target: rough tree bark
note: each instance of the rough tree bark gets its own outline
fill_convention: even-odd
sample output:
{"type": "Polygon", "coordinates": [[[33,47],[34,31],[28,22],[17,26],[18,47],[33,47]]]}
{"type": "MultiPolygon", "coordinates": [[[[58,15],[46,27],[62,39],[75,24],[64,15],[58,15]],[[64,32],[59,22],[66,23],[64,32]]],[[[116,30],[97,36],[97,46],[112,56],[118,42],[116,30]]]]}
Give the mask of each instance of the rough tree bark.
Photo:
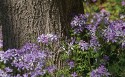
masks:
{"type": "Polygon", "coordinates": [[[0,0],[0,10],[2,18],[1,18],[3,29],[3,49],[6,50],[9,48],[18,48],[22,46],[25,42],[35,42],[35,41],[38,36],[39,35],[43,33],[54,33],[63,36],[68,35],[68,32],[69,24],[71,20],[73,14],[76,14],[83,13],[83,6],[81,0],[0,0]]]}

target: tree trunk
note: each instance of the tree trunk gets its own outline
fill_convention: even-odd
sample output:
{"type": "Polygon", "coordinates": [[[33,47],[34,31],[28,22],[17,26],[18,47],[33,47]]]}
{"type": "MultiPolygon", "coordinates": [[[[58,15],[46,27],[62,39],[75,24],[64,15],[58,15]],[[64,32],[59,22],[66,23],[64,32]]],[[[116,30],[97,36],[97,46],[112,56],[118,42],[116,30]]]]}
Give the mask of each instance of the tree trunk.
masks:
{"type": "Polygon", "coordinates": [[[83,12],[83,6],[81,0],[0,0],[0,10],[2,18],[1,19],[3,31],[3,49],[6,50],[9,48],[17,48],[21,47],[24,43],[29,42],[35,42],[38,35],[42,34],[43,33],[52,33],[57,34],[61,36],[68,36],[68,30],[71,19],[74,14],[84,13],[83,12]]]}

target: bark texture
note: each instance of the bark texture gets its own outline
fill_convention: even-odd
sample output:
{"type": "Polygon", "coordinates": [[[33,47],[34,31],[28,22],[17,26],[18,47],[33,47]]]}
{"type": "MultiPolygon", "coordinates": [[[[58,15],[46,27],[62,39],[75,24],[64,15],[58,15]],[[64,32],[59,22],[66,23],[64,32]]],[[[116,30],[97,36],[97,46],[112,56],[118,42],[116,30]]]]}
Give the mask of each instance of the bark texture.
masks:
{"type": "MultiPolygon", "coordinates": [[[[84,13],[83,12],[83,6],[81,0],[0,0],[0,10],[2,26],[3,34],[3,46],[4,50],[8,49],[9,48],[17,48],[21,47],[24,43],[29,42],[35,42],[37,37],[41,34],[44,33],[53,33],[57,34],[61,36],[68,36],[68,30],[71,19],[74,14],[84,13]]],[[[57,55],[56,53],[55,55],[57,55]]],[[[56,58],[58,58],[57,56],[56,58]]]]}

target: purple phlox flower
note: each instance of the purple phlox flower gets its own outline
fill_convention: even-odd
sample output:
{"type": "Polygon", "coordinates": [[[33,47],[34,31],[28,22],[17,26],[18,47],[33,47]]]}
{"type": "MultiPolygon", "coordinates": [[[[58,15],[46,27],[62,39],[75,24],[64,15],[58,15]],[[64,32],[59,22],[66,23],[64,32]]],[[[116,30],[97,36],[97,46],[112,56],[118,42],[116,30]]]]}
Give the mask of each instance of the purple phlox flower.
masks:
{"type": "Polygon", "coordinates": [[[83,31],[83,27],[79,28],[77,28],[73,30],[74,34],[81,33],[83,31]]]}
{"type": "Polygon", "coordinates": [[[73,45],[75,43],[76,39],[72,37],[71,40],[70,44],[73,45]]]}
{"type": "Polygon", "coordinates": [[[95,14],[91,14],[93,15],[93,19],[96,19],[100,17],[100,14],[96,13],[95,14]]]}
{"type": "Polygon", "coordinates": [[[49,66],[47,69],[49,73],[53,73],[56,69],[56,66],[52,65],[53,66],[49,66]]]}
{"type": "MultiPolygon", "coordinates": [[[[24,46],[17,50],[18,49],[8,49],[6,52],[0,53],[1,57],[0,56],[1,62],[2,60],[5,64],[6,63],[11,60],[12,61],[8,63],[12,64],[10,65],[18,68],[17,69],[18,71],[23,70],[25,70],[29,72],[28,74],[33,77],[41,75],[46,66],[45,67],[46,63],[46,60],[47,54],[45,53],[46,51],[41,50],[39,46],[33,43],[34,44],[30,43],[26,43],[24,46]],[[31,75],[32,73],[33,75],[33,76],[31,75]]],[[[5,68],[6,72],[10,72],[9,73],[11,72],[11,68],[10,70],[7,66],[7,68],[5,68]]],[[[20,76],[16,76],[14,77],[18,77],[20,76]]],[[[8,77],[10,77],[9,75],[8,77]]]]}
{"type": "Polygon", "coordinates": [[[85,24],[87,19],[85,15],[81,14],[79,15],[74,17],[72,21],[71,22],[71,27],[76,35],[76,33],[78,33],[82,32],[84,28],[84,24],[85,24]]]}
{"type": "Polygon", "coordinates": [[[79,16],[75,16],[73,19],[73,21],[71,23],[71,27],[73,28],[78,25],[79,18],[77,17],[79,16]]]}
{"type": "Polygon", "coordinates": [[[125,6],[125,1],[123,0],[122,0],[121,4],[123,5],[121,6],[125,6]]]}
{"type": "Polygon", "coordinates": [[[77,77],[78,76],[76,72],[75,72],[70,75],[73,77],[77,77]]]}
{"type": "Polygon", "coordinates": [[[104,54],[103,58],[106,62],[107,61],[109,60],[109,56],[105,55],[104,54]]]}
{"type": "Polygon", "coordinates": [[[44,34],[40,35],[38,38],[38,42],[41,42],[46,44],[47,42],[48,44],[49,39],[48,41],[49,38],[44,34]]]}
{"type": "Polygon", "coordinates": [[[28,77],[28,74],[26,73],[22,75],[24,76],[22,77],[28,77]]]}
{"type": "Polygon", "coordinates": [[[71,42],[67,45],[69,46],[69,51],[70,49],[73,50],[73,46],[75,43],[75,39],[73,38],[71,38],[71,42]]]}
{"type": "Polygon", "coordinates": [[[86,13],[84,19],[86,19],[91,15],[89,13],[86,13]]]}
{"type": "Polygon", "coordinates": [[[31,55],[33,54],[26,54],[22,56],[22,58],[24,61],[25,62],[32,62],[35,58],[36,57],[31,55]]]}
{"type": "Polygon", "coordinates": [[[74,67],[75,67],[74,61],[70,61],[68,64],[70,67],[70,69],[74,67]]]}
{"type": "Polygon", "coordinates": [[[85,13],[87,14],[80,14],[79,17],[81,19],[85,19],[82,21],[85,25],[85,21],[86,23],[88,16],[89,18],[89,13],[85,13]]]}
{"type": "Polygon", "coordinates": [[[111,32],[107,33],[107,42],[112,41],[112,42],[116,42],[115,38],[114,40],[116,33],[114,32],[111,32]]]}
{"type": "Polygon", "coordinates": [[[40,69],[41,69],[41,67],[45,66],[46,63],[43,61],[39,62],[38,62],[36,66],[35,70],[40,69]]]}
{"type": "Polygon", "coordinates": [[[23,55],[24,53],[29,54],[27,53],[32,53],[37,54],[35,53],[39,52],[40,48],[39,46],[33,43],[26,43],[23,47],[19,49],[17,53],[20,55],[23,55]]]}
{"type": "Polygon", "coordinates": [[[16,49],[8,49],[7,51],[2,54],[2,58],[4,62],[5,63],[11,59],[13,59],[13,58],[15,55],[16,49]]]}
{"type": "Polygon", "coordinates": [[[8,67],[6,67],[5,70],[7,72],[12,72],[13,70],[8,67]]]}
{"type": "Polygon", "coordinates": [[[34,70],[31,74],[30,73],[31,77],[35,77],[42,76],[45,74],[44,71],[39,70],[41,69],[36,69],[38,70],[34,70]]]}
{"type": "Polygon", "coordinates": [[[23,77],[19,74],[18,74],[14,77],[23,77]]]}
{"type": "Polygon", "coordinates": [[[97,50],[100,46],[101,45],[98,40],[97,37],[93,36],[92,35],[90,42],[90,47],[94,49],[94,51],[98,51],[97,50]]]}
{"type": "Polygon", "coordinates": [[[107,75],[105,76],[111,75],[106,71],[108,71],[102,64],[98,69],[98,73],[100,73],[102,75],[107,75]]]}
{"type": "MultiPolygon", "coordinates": [[[[123,28],[124,27],[122,23],[118,22],[114,22],[113,28],[114,26],[114,31],[116,31],[116,33],[121,32],[122,32],[123,28]]],[[[117,36],[120,35],[119,33],[117,36]]],[[[111,29],[113,29],[112,27],[111,29]]]]}
{"type": "Polygon", "coordinates": [[[90,47],[95,47],[93,46],[97,47],[100,46],[99,42],[97,38],[98,37],[92,36],[91,40],[90,41],[90,47]]]}
{"type": "Polygon", "coordinates": [[[41,35],[37,38],[38,42],[43,42],[41,43],[48,44],[49,42],[53,42],[58,40],[58,37],[56,35],[52,34],[43,34],[41,35]]]}
{"type": "MultiPolygon", "coordinates": [[[[93,19],[97,20],[100,19],[102,20],[104,17],[105,16],[101,13],[94,13],[93,15],[93,19]]],[[[106,12],[106,11],[105,10],[105,12],[106,12]]]]}
{"type": "Polygon", "coordinates": [[[103,8],[103,10],[102,8],[100,12],[103,13],[108,14],[109,12],[103,8]]]}
{"type": "Polygon", "coordinates": [[[100,9],[102,10],[99,12],[103,13],[108,12],[104,9],[100,9]]]}
{"type": "Polygon", "coordinates": [[[56,36],[58,35],[50,34],[45,35],[51,40],[49,41],[57,41],[58,37],[56,36]]]}
{"type": "Polygon", "coordinates": [[[0,40],[0,48],[4,47],[3,46],[3,40],[0,40]]]}
{"type": "Polygon", "coordinates": [[[105,17],[104,19],[104,23],[107,24],[109,24],[109,17],[105,17]]]}
{"type": "Polygon", "coordinates": [[[106,68],[102,65],[100,66],[96,69],[94,70],[90,73],[90,77],[100,77],[104,76],[109,77],[109,75],[111,75],[106,68]]]}
{"type": "Polygon", "coordinates": [[[104,16],[110,16],[110,14],[107,10],[103,9],[100,10],[102,11],[100,11],[103,17],[104,16]]]}
{"type": "Polygon", "coordinates": [[[82,40],[80,40],[79,44],[80,48],[84,51],[84,50],[88,50],[89,46],[90,45],[86,42],[82,40]]]}
{"type": "Polygon", "coordinates": [[[6,74],[8,73],[0,69],[0,77],[11,77],[11,75],[10,74],[6,74]]]}
{"type": "Polygon", "coordinates": [[[85,27],[88,31],[89,29],[89,33],[91,36],[95,36],[96,35],[97,25],[89,24],[90,25],[86,25],[85,27]]]}
{"type": "Polygon", "coordinates": [[[98,0],[92,0],[92,2],[96,2],[98,0]]]}
{"type": "Polygon", "coordinates": [[[1,63],[4,59],[4,55],[3,57],[4,51],[0,51],[0,61],[1,63]]]}
{"type": "Polygon", "coordinates": [[[96,32],[96,28],[97,30],[96,26],[92,27],[90,30],[90,34],[93,36],[95,36],[96,32]]]}
{"type": "Polygon", "coordinates": [[[39,54],[38,56],[44,59],[45,57],[46,59],[47,55],[44,51],[40,53],[39,54]]]}
{"type": "Polygon", "coordinates": [[[103,15],[99,13],[95,13],[94,15],[93,13],[93,19],[97,21],[95,22],[98,23],[103,19],[103,15]]]}
{"type": "Polygon", "coordinates": [[[39,47],[39,46],[33,43],[26,43],[22,48],[26,50],[34,49],[34,48],[38,49],[39,47]]]}
{"type": "Polygon", "coordinates": [[[114,39],[116,35],[115,31],[112,31],[114,30],[110,28],[110,25],[105,31],[104,29],[104,34],[103,32],[105,39],[106,37],[107,42],[111,41],[114,42],[116,40],[114,39]]]}
{"type": "Polygon", "coordinates": [[[102,10],[102,12],[101,13],[97,13],[93,14],[93,17],[91,22],[95,27],[96,25],[96,29],[98,27],[101,22],[102,24],[102,21],[106,24],[110,23],[108,22],[110,14],[109,12],[102,10]]]}
{"type": "Polygon", "coordinates": [[[110,23],[106,29],[105,28],[103,34],[107,41],[107,42],[111,41],[112,42],[119,42],[119,40],[122,40],[124,38],[125,34],[125,26],[123,21],[118,20],[116,21],[110,21],[110,23]]]}
{"type": "Polygon", "coordinates": [[[36,71],[37,72],[33,72],[29,75],[31,75],[31,77],[37,77],[39,73],[36,71]]]}
{"type": "Polygon", "coordinates": [[[123,22],[122,25],[122,30],[125,35],[125,22],[123,22]]]}
{"type": "Polygon", "coordinates": [[[86,25],[85,28],[89,30],[91,30],[93,27],[93,25],[89,24],[90,25],[86,25]]]}

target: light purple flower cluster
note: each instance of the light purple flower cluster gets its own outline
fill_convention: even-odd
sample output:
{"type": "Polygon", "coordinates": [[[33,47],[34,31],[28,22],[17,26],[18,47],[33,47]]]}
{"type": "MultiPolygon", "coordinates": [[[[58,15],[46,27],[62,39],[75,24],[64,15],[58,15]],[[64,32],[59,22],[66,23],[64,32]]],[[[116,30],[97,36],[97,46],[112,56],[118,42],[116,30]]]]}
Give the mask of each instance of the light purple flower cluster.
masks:
{"type": "Polygon", "coordinates": [[[4,47],[3,46],[3,40],[0,40],[0,48],[4,47]]]}
{"type": "Polygon", "coordinates": [[[52,65],[48,67],[47,68],[48,73],[52,73],[56,70],[56,66],[52,65]]]}
{"type": "Polygon", "coordinates": [[[123,0],[122,0],[121,4],[123,5],[121,6],[125,6],[125,1],[123,0]]]}
{"type": "MultiPolygon", "coordinates": [[[[96,13],[91,16],[94,16],[90,19],[89,20],[90,15],[89,14],[83,15],[82,14],[78,16],[75,16],[72,22],[71,21],[71,26],[74,32],[76,33],[80,33],[84,30],[82,29],[86,30],[87,28],[88,32],[87,34],[91,37],[91,38],[89,42],[88,43],[84,41],[80,41],[79,44],[79,45],[83,51],[88,49],[89,47],[94,48],[95,51],[99,48],[101,44],[100,43],[98,39],[98,37],[100,37],[104,40],[106,40],[106,42],[112,42],[112,43],[116,42],[122,46],[123,48],[125,45],[125,22],[121,20],[114,21],[110,21],[109,19],[110,13],[106,11],[105,11],[101,13],[96,13]],[[88,23],[90,24],[87,24],[88,23]]],[[[85,39],[80,39],[83,40],[85,39]]]]}
{"type": "Polygon", "coordinates": [[[97,38],[98,37],[92,37],[89,42],[89,43],[86,42],[82,40],[80,40],[79,44],[80,48],[84,51],[84,50],[88,50],[89,48],[93,48],[95,52],[100,46],[99,42],[97,38]]]}
{"type": "Polygon", "coordinates": [[[8,67],[6,67],[4,68],[6,72],[12,72],[13,70],[8,67]]]}
{"type": "Polygon", "coordinates": [[[99,27],[103,20],[105,23],[106,24],[108,24],[109,21],[108,20],[109,13],[107,12],[105,13],[98,13],[92,14],[92,18],[90,20],[91,15],[90,17],[90,14],[82,15],[82,14],[79,16],[74,17],[74,19],[71,23],[71,26],[73,30],[75,33],[79,33],[83,31],[83,29],[86,30],[84,29],[88,30],[88,33],[86,34],[90,35],[91,38],[89,42],[81,41],[79,43],[80,48],[84,51],[84,50],[88,50],[89,47],[93,48],[95,51],[100,47],[100,44],[98,40],[97,32],[97,30],[99,34],[100,33],[103,31],[97,29],[99,28],[99,27]],[[80,21],[82,22],[77,22],[80,21]],[[81,16],[83,17],[80,17],[81,16]]]}
{"type": "Polygon", "coordinates": [[[13,77],[9,74],[6,74],[8,73],[0,69],[0,77],[13,77]]]}
{"type": "Polygon", "coordinates": [[[105,28],[103,34],[104,36],[108,43],[109,42],[116,42],[123,43],[125,41],[124,36],[125,38],[125,22],[124,22],[120,20],[118,21],[113,21],[109,23],[111,24],[108,25],[106,29],[105,28]]]}
{"type": "Polygon", "coordinates": [[[41,35],[37,38],[38,42],[42,42],[44,44],[49,44],[47,43],[51,42],[57,41],[58,37],[55,35],[51,34],[43,34],[41,35]]]}
{"type": "Polygon", "coordinates": [[[102,65],[100,66],[96,69],[94,70],[90,73],[90,77],[104,77],[102,76],[106,77],[109,77],[110,74],[106,68],[102,65]]]}
{"type": "Polygon", "coordinates": [[[86,42],[82,40],[80,40],[79,44],[80,48],[84,51],[84,50],[88,50],[89,46],[90,45],[86,42]]]}
{"type": "Polygon", "coordinates": [[[103,21],[105,26],[105,24],[108,24],[109,20],[109,15],[111,15],[107,12],[105,13],[96,13],[91,16],[93,16],[90,21],[91,23],[86,25],[85,27],[88,31],[89,29],[89,35],[90,33],[91,37],[96,37],[96,33],[98,29],[98,28],[103,21]]]}
{"type": "Polygon", "coordinates": [[[74,67],[75,67],[74,61],[70,61],[68,64],[70,67],[70,69],[74,67]]]}
{"type": "Polygon", "coordinates": [[[101,45],[98,40],[97,37],[93,37],[95,36],[91,37],[90,41],[89,42],[90,47],[94,49],[95,52],[101,45]]]}
{"type": "Polygon", "coordinates": [[[90,24],[85,27],[89,30],[89,34],[92,36],[97,36],[95,35],[96,33],[97,27],[97,23],[96,25],[90,24]]]}
{"type": "MultiPolygon", "coordinates": [[[[14,77],[20,77],[20,76],[22,77],[20,73],[24,73],[22,74],[26,76],[23,77],[29,77],[27,76],[34,77],[40,76],[45,74],[47,70],[45,68],[46,62],[47,52],[44,51],[40,49],[40,47],[38,45],[30,43],[26,43],[23,47],[17,50],[18,49],[10,49],[3,53],[1,53],[1,60],[2,58],[1,62],[2,61],[6,64],[12,64],[10,65],[18,69],[19,74],[16,75],[19,75],[14,77]]],[[[10,73],[14,71],[8,67],[6,67],[5,70],[7,73],[11,74],[13,73],[10,73]]]]}
{"type": "Polygon", "coordinates": [[[76,72],[75,72],[70,75],[73,77],[77,77],[78,76],[76,72]]]}
{"type": "Polygon", "coordinates": [[[95,35],[96,34],[94,34],[98,26],[101,22],[101,21],[105,21],[105,23],[107,23],[110,15],[111,14],[107,11],[101,11],[103,12],[99,13],[92,14],[92,17],[91,15],[87,13],[88,14],[81,14],[77,16],[75,16],[71,22],[71,28],[72,28],[74,33],[77,34],[75,33],[79,33],[84,32],[82,31],[86,28],[90,31],[90,35],[91,33],[95,35]]]}
{"type": "Polygon", "coordinates": [[[87,17],[86,19],[87,15],[80,14],[80,15],[74,17],[72,21],[71,22],[71,26],[75,34],[78,33],[83,32],[84,27],[86,23],[86,21],[87,17]]]}
{"type": "Polygon", "coordinates": [[[96,2],[98,0],[92,0],[92,2],[96,2]]]}

